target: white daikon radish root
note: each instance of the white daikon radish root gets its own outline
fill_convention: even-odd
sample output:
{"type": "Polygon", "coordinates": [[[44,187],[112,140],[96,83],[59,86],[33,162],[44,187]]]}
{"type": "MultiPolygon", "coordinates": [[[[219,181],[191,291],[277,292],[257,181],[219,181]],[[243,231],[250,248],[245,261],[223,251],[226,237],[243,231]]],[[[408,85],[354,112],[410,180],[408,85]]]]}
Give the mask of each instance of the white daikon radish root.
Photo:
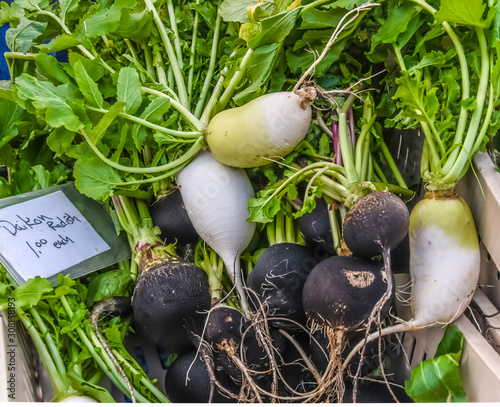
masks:
{"type": "Polygon", "coordinates": [[[305,138],[311,123],[312,111],[310,103],[316,96],[316,90],[312,87],[305,87],[295,92],[279,92],[264,95],[242,106],[226,110],[219,113],[209,122],[206,132],[206,138],[210,151],[218,161],[229,166],[247,168],[269,164],[273,160],[279,160],[291,152],[299,142],[305,138]]]}
{"type": "Polygon", "coordinates": [[[252,239],[255,229],[255,223],[246,220],[249,215],[247,207],[247,201],[254,196],[253,188],[245,170],[226,166],[218,161],[207,151],[203,151],[187,166],[178,173],[177,180],[188,216],[197,232],[200,236],[222,259],[240,297],[241,304],[247,317],[249,309],[240,269],[240,256],[252,239]]]}

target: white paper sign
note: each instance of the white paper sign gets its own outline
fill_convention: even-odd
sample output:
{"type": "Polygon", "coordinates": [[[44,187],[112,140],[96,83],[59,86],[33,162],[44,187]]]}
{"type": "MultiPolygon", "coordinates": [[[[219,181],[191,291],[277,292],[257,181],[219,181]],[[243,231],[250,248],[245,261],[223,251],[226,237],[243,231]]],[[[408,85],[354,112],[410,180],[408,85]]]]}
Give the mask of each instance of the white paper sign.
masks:
{"type": "Polygon", "coordinates": [[[110,249],[109,245],[104,241],[62,191],[56,192],[0,209],[0,252],[22,278],[26,280],[35,276],[48,277],[59,273],[74,265],[110,249]]]}

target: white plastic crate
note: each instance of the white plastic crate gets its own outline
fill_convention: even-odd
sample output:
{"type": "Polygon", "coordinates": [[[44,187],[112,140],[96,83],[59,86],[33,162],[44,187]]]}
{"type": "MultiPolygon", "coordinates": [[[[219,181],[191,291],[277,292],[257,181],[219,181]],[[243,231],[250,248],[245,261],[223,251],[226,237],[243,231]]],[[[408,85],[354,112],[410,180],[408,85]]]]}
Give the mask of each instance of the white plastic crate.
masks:
{"type": "Polygon", "coordinates": [[[500,174],[496,169],[488,153],[477,153],[473,161],[472,167],[461,181],[457,184],[457,190],[470,207],[481,242],[482,258],[479,286],[494,305],[500,310],[500,283],[497,265],[500,266],[500,239],[498,238],[500,229],[500,174]]]}
{"type": "MultiPolygon", "coordinates": [[[[500,402],[500,355],[495,347],[491,345],[479,330],[475,318],[463,315],[454,322],[464,335],[465,343],[460,365],[460,373],[469,402],[500,402]]],[[[435,327],[413,332],[407,332],[401,335],[402,348],[396,353],[397,357],[391,358],[389,368],[395,372],[395,379],[400,384],[409,379],[413,368],[417,366],[422,360],[432,359],[444,333],[444,329],[435,327]]],[[[479,288],[474,295],[472,307],[477,309],[481,315],[490,315],[497,312],[496,308],[479,288]]],[[[406,319],[411,318],[411,312],[408,305],[397,303],[396,307],[398,315],[406,319]]],[[[405,287],[409,280],[409,275],[401,274],[395,276],[397,287],[405,287]]],[[[500,316],[496,315],[488,319],[492,327],[499,327],[500,316]]],[[[500,331],[493,329],[489,333],[493,341],[500,340],[500,331]]]]}
{"type": "Polygon", "coordinates": [[[31,340],[25,331],[20,322],[16,322],[12,326],[12,319],[9,320],[7,311],[0,313],[0,348],[2,351],[0,355],[0,402],[27,402],[42,401],[42,392],[40,384],[40,373],[43,369],[39,357],[31,340]]]}

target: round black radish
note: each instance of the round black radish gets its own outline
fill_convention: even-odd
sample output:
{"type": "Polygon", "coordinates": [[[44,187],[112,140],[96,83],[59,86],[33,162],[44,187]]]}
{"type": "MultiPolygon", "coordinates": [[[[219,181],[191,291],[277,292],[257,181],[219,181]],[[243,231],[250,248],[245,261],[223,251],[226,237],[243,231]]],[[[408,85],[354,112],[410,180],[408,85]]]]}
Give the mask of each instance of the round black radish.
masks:
{"type": "Polygon", "coordinates": [[[245,324],[243,316],[239,311],[231,307],[224,305],[218,305],[210,310],[205,327],[205,339],[211,344],[213,351],[214,359],[218,368],[223,370],[235,380],[241,380],[241,372],[236,366],[231,358],[230,354],[235,354],[239,356],[240,352],[241,339],[245,324]]]}
{"type": "Polygon", "coordinates": [[[305,213],[297,219],[297,224],[300,232],[307,246],[310,247],[314,257],[319,261],[320,261],[335,254],[335,250],[333,244],[333,240],[327,204],[324,198],[316,198],[316,207],[309,213],[305,213]]]}
{"type": "Polygon", "coordinates": [[[207,317],[207,321],[204,334],[207,341],[213,344],[220,344],[224,341],[230,342],[231,341],[240,342],[241,340],[242,333],[245,323],[243,316],[239,311],[231,307],[224,305],[219,305],[211,309],[207,317]]]}
{"type": "Polygon", "coordinates": [[[405,203],[397,196],[387,191],[378,191],[371,193],[364,197],[359,199],[357,203],[347,212],[343,225],[343,238],[346,245],[353,254],[360,257],[369,258],[382,254],[383,250],[391,251],[398,246],[408,233],[409,227],[409,212],[405,203]]]}
{"type": "Polygon", "coordinates": [[[397,247],[391,251],[391,267],[393,273],[404,272],[408,273],[410,266],[410,252],[409,233],[405,237],[397,247]]]}
{"type": "Polygon", "coordinates": [[[242,344],[244,351],[244,355],[243,359],[246,365],[256,372],[262,372],[263,375],[268,376],[270,373],[269,369],[271,365],[268,352],[269,350],[275,358],[279,359],[281,354],[283,354],[287,347],[287,339],[280,333],[278,329],[270,327],[269,332],[270,346],[267,350],[263,344],[261,339],[252,326],[243,337],[242,344]]]}
{"type": "Polygon", "coordinates": [[[268,321],[272,326],[288,329],[299,329],[296,324],[285,320],[289,319],[301,324],[305,323],[305,317],[302,306],[302,288],[310,271],[317,263],[306,246],[290,243],[278,243],[266,249],[259,258],[247,279],[247,286],[257,295],[258,301],[255,301],[255,307],[260,306],[259,302],[267,307],[267,316],[279,319],[268,321]]]}
{"type": "MultiPolygon", "coordinates": [[[[388,285],[383,276],[381,263],[370,260],[352,256],[334,256],[319,263],[310,273],[304,285],[302,301],[305,312],[308,318],[321,326],[324,326],[347,333],[364,327],[371,314],[372,310],[385,293],[388,285]]],[[[381,320],[387,314],[391,301],[387,301],[381,312],[381,320]]]]}
{"type": "MultiPolygon", "coordinates": [[[[165,378],[165,388],[168,398],[174,403],[207,403],[210,401],[211,383],[209,372],[205,364],[200,358],[196,350],[192,350],[179,356],[170,366],[167,371],[165,378]]],[[[233,382],[219,370],[215,369],[214,374],[215,379],[223,386],[232,392],[238,394],[238,390],[233,382]]],[[[211,401],[215,403],[236,403],[237,400],[221,392],[218,387],[214,384],[213,395],[211,401]]]]}
{"type": "Polygon", "coordinates": [[[141,275],[138,280],[134,290],[132,303],[135,323],[141,333],[167,352],[180,352],[190,347],[190,341],[194,335],[201,336],[206,315],[211,305],[211,299],[207,274],[203,269],[175,258],[155,265],[141,275]]]}
{"type": "Polygon", "coordinates": [[[199,236],[192,224],[189,218],[179,189],[161,197],[150,206],[149,210],[154,226],[158,226],[161,232],[160,238],[168,244],[173,244],[177,240],[178,245],[194,244],[199,240],[199,236]]]}

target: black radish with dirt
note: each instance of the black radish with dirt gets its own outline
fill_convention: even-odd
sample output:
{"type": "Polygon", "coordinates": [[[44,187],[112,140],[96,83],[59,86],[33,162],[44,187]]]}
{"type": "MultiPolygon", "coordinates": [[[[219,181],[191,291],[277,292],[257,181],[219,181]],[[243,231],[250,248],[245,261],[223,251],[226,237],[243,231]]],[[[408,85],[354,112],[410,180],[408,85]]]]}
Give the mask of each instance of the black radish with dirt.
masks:
{"type": "Polygon", "coordinates": [[[133,318],[137,330],[157,346],[170,353],[181,352],[196,344],[196,338],[201,337],[206,313],[210,309],[211,303],[210,288],[207,274],[203,269],[177,256],[173,245],[165,246],[159,237],[157,228],[153,227],[145,201],[114,196],[113,201],[120,222],[135,244],[135,263],[137,267],[137,278],[132,297],[133,318]]]}
{"type": "Polygon", "coordinates": [[[145,267],[138,279],[133,295],[133,310],[135,324],[140,332],[168,352],[179,352],[189,348],[194,337],[202,334],[205,316],[211,305],[208,278],[204,270],[175,256],[162,256],[147,260],[156,263],[149,267],[145,267]]]}
{"type": "MultiPolygon", "coordinates": [[[[343,394],[342,351],[348,336],[368,326],[373,318],[373,310],[386,293],[388,285],[383,270],[382,264],[376,261],[352,256],[334,256],[319,263],[311,272],[305,283],[303,291],[303,304],[304,310],[311,324],[312,330],[323,330],[329,339],[329,362],[319,386],[324,386],[327,393],[331,392],[339,397],[343,394]]],[[[388,301],[380,311],[382,317],[388,313],[390,302],[388,301]]]]}

